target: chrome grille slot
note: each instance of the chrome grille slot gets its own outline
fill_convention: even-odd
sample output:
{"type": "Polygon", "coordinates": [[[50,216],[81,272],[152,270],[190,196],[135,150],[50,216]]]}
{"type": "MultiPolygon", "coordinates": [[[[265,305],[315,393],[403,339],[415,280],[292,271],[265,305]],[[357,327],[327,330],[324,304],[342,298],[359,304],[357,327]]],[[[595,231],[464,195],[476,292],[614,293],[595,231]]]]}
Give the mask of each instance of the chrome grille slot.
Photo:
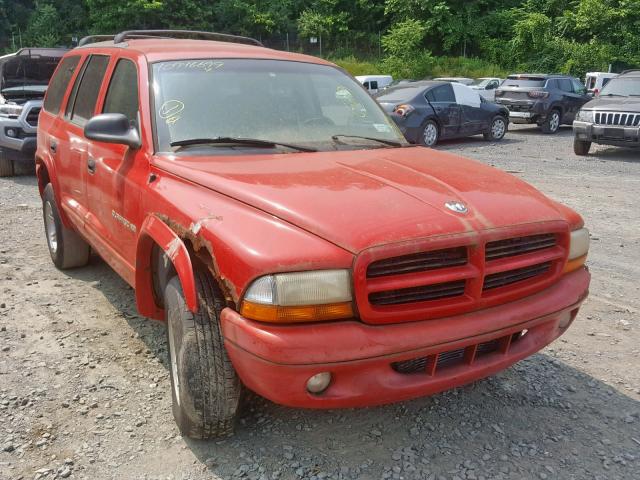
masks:
{"type": "Polygon", "coordinates": [[[401,289],[370,293],[369,296],[369,302],[373,305],[379,306],[394,305],[435,300],[460,296],[464,294],[466,284],[465,280],[448,282],[407,288],[401,289]]]}
{"type": "Polygon", "coordinates": [[[556,236],[553,234],[543,234],[495,241],[487,243],[485,250],[485,256],[487,261],[518,255],[548,248],[556,246],[556,236]]]}
{"type": "Polygon", "coordinates": [[[549,272],[551,268],[552,262],[546,262],[539,264],[525,267],[506,271],[492,274],[485,277],[483,285],[483,291],[510,285],[514,283],[526,280],[549,272]]]}
{"type": "Polygon", "coordinates": [[[370,278],[419,272],[464,265],[467,263],[467,251],[466,247],[453,248],[426,252],[422,252],[385,259],[373,262],[367,267],[367,277],[370,278]]]}

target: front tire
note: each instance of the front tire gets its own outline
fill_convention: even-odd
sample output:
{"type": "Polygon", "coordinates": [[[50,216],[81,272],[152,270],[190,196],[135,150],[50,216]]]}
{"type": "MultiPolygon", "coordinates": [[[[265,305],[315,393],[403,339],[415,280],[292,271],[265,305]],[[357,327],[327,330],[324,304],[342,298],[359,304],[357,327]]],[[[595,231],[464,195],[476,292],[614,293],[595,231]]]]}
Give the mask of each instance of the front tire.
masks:
{"type": "Polygon", "coordinates": [[[46,238],[49,252],[53,262],[58,269],[66,269],[84,266],[89,262],[90,247],[78,233],[65,227],[61,220],[52,185],[48,183],[44,190],[43,199],[43,214],[46,238]]]}
{"type": "Polygon", "coordinates": [[[12,160],[8,158],[4,152],[0,148],[0,177],[10,177],[14,175],[14,165],[12,160]]]}
{"type": "Polygon", "coordinates": [[[508,121],[502,115],[498,115],[493,118],[490,129],[489,131],[483,134],[485,140],[490,141],[499,141],[503,139],[507,131],[508,127],[508,121]]]}
{"type": "Polygon", "coordinates": [[[439,139],[439,129],[437,124],[432,120],[428,120],[421,134],[420,141],[421,144],[428,147],[432,147],[436,145],[439,139]]]}
{"type": "Polygon", "coordinates": [[[583,156],[587,156],[589,153],[590,147],[591,149],[592,142],[580,140],[578,138],[574,138],[574,152],[576,155],[583,156]]]}
{"type": "Polygon", "coordinates": [[[233,433],[234,422],[237,414],[242,390],[242,385],[228,357],[225,349],[218,316],[225,305],[223,294],[209,274],[197,269],[194,274],[197,291],[198,311],[195,315],[187,308],[179,278],[174,276],[168,283],[165,289],[164,297],[173,405],[173,415],[182,435],[197,439],[204,439],[227,436],[233,433]]]}
{"type": "Polygon", "coordinates": [[[554,108],[547,116],[545,120],[541,125],[543,133],[548,134],[554,134],[558,132],[561,124],[562,117],[560,111],[554,108]]]}

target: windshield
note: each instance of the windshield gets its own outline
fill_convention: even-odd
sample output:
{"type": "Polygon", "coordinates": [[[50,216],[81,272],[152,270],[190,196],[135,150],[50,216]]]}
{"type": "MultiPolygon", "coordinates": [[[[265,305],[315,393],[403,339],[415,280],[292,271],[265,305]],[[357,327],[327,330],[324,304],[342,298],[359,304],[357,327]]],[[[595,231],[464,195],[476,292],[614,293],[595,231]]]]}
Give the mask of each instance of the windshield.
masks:
{"type": "Polygon", "coordinates": [[[543,87],[547,79],[538,77],[509,77],[503,82],[502,86],[523,87],[543,87]]]}
{"type": "MultiPolygon", "coordinates": [[[[361,85],[337,69],[329,66],[289,61],[246,59],[205,59],[160,62],[153,64],[153,83],[156,133],[158,150],[164,152],[178,151],[186,147],[178,143],[193,139],[213,139],[228,138],[253,139],[276,143],[303,146],[317,150],[331,150],[357,146],[376,149],[386,145],[374,139],[404,142],[402,135],[361,85]],[[348,137],[336,141],[336,135],[348,137]]],[[[229,142],[212,144],[206,149],[206,154],[217,153],[228,154],[239,148],[256,148],[258,143],[238,145],[229,142]]],[[[200,155],[203,145],[200,141],[200,148],[195,149],[200,155]]]]}
{"type": "Polygon", "coordinates": [[[482,87],[486,87],[492,79],[476,79],[471,85],[473,86],[482,87]]]}
{"type": "Polygon", "coordinates": [[[602,96],[612,95],[623,96],[640,96],[640,77],[630,77],[626,78],[615,78],[610,80],[603,88],[600,94],[602,96]]]}

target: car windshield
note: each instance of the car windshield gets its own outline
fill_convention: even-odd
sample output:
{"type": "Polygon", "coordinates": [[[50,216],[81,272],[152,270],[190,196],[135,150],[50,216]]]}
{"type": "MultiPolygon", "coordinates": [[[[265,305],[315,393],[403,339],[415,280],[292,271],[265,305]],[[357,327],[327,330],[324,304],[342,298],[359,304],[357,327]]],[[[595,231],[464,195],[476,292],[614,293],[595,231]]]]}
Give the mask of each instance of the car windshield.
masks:
{"type": "Polygon", "coordinates": [[[610,79],[610,81],[603,88],[600,94],[602,96],[612,95],[619,96],[640,96],[640,77],[618,78],[610,79]]]}
{"type": "Polygon", "coordinates": [[[274,147],[288,153],[296,150],[285,146],[300,146],[315,150],[329,150],[349,148],[381,148],[389,145],[376,140],[405,143],[400,132],[360,84],[338,69],[331,66],[289,61],[248,59],[203,59],[160,62],[153,64],[153,86],[155,110],[155,125],[158,152],[171,152],[189,149],[189,145],[198,145],[196,152],[229,154],[238,149],[254,149],[258,152],[271,152],[264,142],[272,142],[274,147]],[[246,142],[247,138],[263,142],[246,142]],[[208,145],[206,139],[216,140],[208,145]],[[204,141],[185,142],[196,139],[204,141]],[[242,140],[234,144],[233,139],[242,140]]]}
{"type": "Polygon", "coordinates": [[[538,77],[509,77],[503,82],[502,86],[521,87],[543,87],[547,79],[538,77]]]}
{"type": "Polygon", "coordinates": [[[477,79],[470,85],[474,86],[481,87],[486,87],[486,85],[493,79],[477,79]]]}

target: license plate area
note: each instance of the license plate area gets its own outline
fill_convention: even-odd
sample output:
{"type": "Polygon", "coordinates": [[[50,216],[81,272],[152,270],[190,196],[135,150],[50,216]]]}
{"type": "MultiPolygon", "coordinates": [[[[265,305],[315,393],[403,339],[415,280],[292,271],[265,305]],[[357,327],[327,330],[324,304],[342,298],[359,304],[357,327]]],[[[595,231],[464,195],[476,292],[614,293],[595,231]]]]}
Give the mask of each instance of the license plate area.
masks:
{"type": "Polygon", "coordinates": [[[604,136],[608,138],[617,139],[624,139],[625,133],[623,128],[605,128],[604,131],[604,136]]]}

